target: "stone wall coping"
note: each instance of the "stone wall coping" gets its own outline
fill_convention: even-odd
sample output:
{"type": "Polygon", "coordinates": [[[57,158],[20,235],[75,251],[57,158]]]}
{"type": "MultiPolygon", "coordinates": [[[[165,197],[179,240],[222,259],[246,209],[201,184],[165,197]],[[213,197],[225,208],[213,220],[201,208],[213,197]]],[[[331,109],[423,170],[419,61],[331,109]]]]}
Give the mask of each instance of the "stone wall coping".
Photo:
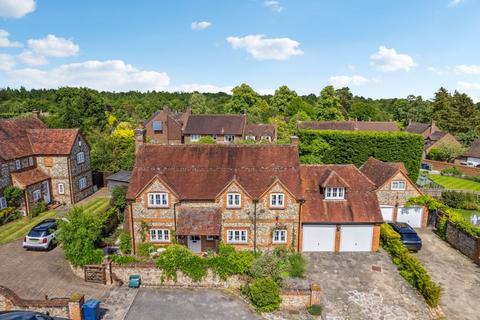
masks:
{"type": "Polygon", "coordinates": [[[310,289],[303,289],[285,288],[281,290],[281,294],[284,295],[310,295],[311,291],[310,289]]]}
{"type": "Polygon", "coordinates": [[[29,300],[21,298],[14,292],[10,289],[4,286],[0,286],[0,295],[3,295],[7,299],[11,301],[15,306],[27,308],[28,307],[67,307],[70,300],[69,298],[57,298],[41,300],[29,300]]]}

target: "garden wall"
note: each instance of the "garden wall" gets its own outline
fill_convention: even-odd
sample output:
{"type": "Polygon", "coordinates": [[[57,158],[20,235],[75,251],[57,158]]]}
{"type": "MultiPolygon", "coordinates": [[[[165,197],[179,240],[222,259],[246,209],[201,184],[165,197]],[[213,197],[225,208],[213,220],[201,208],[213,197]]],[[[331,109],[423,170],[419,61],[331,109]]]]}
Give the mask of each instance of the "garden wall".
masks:
{"type": "Polygon", "coordinates": [[[452,163],[437,161],[425,159],[421,163],[426,163],[430,165],[433,170],[437,170],[440,171],[446,168],[455,167],[459,169],[464,175],[469,176],[480,176],[480,168],[466,166],[454,163],[452,163]]]}

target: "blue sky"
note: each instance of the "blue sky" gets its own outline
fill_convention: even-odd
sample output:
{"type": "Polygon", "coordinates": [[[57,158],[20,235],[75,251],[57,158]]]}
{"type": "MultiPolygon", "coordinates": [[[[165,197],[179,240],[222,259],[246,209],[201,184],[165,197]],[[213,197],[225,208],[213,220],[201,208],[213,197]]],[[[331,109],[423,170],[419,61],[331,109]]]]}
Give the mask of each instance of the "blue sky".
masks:
{"type": "Polygon", "coordinates": [[[480,95],[480,18],[480,1],[476,0],[269,0],[226,0],[126,1],[4,0],[0,0],[0,85],[33,87],[84,86],[114,91],[137,90],[229,91],[233,86],[246,82],[261,93],[271,93],[279,86],[285,84],[303,94],[319,92],[325,85],[332,84],[337,87],[348,85],[354,93],[371,97],[403,97],[414,94],[430,98],[440,86],[467,92],[477,100],[480,95]]]}

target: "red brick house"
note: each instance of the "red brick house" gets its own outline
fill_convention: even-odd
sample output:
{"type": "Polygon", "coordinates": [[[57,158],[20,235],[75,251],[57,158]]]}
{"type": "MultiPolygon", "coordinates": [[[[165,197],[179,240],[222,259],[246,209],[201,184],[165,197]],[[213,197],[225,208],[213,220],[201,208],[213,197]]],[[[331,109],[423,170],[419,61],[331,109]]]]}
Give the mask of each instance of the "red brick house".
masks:
{"type": "Polygon", "coordinates": [[[408,125],[405,129],[405,131],[410,133],[419,134],[423,136],[425,141],[424,148],[424,157],[426,157],[432,148],[437,148],[443,145],[452,145],[461,147],[461,143],[452,135],[446,132],[441,131],[436,125],[434,120],[430,123],[424,123],[412,122],[410,121],[408,125]]]}
{"type": "Polygon", "coordinates": [[[408,207],[406,204],[409,198],[422,195],[422,193],[413,181],[408,177],[408,173],[403,163],[395,163],[383,162],[371,157],[364,163],[360,169],[363,174],[367,177],[375,184],[377,197],[379,202],[383,218],[385,222],[405,222],[416,228],[427,226],[428,212],[427,207],[415,206],[408,207]]]}
{"type": "Polygon", "coordinates": [[[30,119],[6,119],[0,120],[0,209],[5,208],[6,202],[2,192],[7,186],[12,185],[19,187],[24,191],[24,197],[21,208],[26,214],[42,200],[47,204],[54,201],[71,205],[93,193],[92,176],[90,168],[90,148],[78,129],[48,129],[43,122],[34,116],[30,119]]]}

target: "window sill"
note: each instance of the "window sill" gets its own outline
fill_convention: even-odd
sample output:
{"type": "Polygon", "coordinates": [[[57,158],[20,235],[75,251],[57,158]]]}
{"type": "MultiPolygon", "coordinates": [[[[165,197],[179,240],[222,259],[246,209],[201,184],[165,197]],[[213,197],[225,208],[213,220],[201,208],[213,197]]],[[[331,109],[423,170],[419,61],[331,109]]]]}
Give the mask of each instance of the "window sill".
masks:
{"type": "Polygon", "coordinates": [[[276,210],[283,210],[287,207],[283,206],[270,206],[269,209],[276,210]]]}
{"type": "Polygon", "coordinates": [[[167,209],[171,207],[168,206],[147,206],[147,209],[167,209]]]}
{"type": "Polygon", "coordinates": [[[248,242],[239,242],[227,241],[227,244],[236,245],[248,245],[248,242]]]}
{"type": "Polygon", "coordinates": [[[227,206],[226,209],[241,209],[244,207],[240,206],[227,206]]]}

